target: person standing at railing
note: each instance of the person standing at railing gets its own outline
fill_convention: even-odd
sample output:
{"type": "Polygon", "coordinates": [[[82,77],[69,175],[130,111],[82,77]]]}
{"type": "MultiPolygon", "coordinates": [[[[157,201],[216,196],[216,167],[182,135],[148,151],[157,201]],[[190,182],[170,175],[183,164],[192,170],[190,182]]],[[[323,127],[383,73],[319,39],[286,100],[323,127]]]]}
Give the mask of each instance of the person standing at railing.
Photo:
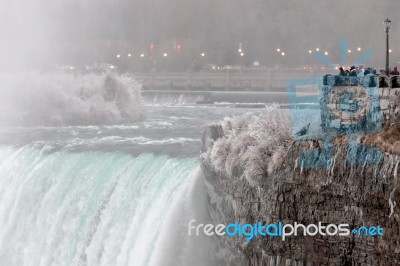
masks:
{"type": "Polygon", "coordinates": [[[353,77],[357,76],[357,72],[356,71],[355,66],[351,66],[350,71],[350,72],[349,76],[353,76],[353,77]]]}
{"type": "Polygon", "coordinates": [[[393,67],[395,68],[391,71],[390,75],[400,75],[399,71],[398,71],[397,67],[393,67]]]}
{"type": "Polygon", "coordinates": [[[343,76],[347,76],[347,74],[344,70],[343,67],[340,67],[339,71],[339,75],[343,76]]]}
{"type": "Polygon", "coordinates": [[[363,77],[364,75],[365,70],[363,65],[360,65],[359,68],[357,75],[357,77],[363,77]]]}

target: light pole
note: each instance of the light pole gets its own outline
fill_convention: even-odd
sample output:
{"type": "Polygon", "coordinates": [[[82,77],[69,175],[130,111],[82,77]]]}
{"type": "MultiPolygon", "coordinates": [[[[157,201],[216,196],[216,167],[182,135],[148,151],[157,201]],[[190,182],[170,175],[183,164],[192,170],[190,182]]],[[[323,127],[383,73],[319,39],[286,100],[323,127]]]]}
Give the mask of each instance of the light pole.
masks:
{"type": "Polygon", "coordinates": [[[386,64],[385,68],[386,72],[386,74],[388,77],[390,73],[389,72],[389,31],[391,23],[390,19],[388,18],[387,17],[384,21],[384,26],[386,34],[386,64]]]}

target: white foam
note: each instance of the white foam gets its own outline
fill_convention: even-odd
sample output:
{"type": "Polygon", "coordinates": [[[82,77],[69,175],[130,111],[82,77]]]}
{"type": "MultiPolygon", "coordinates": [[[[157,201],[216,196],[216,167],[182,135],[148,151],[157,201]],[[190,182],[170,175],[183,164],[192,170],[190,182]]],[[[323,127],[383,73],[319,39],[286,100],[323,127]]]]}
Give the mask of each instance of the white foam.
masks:
{"type": "Polygon", "coordinates": [[[8,125],[31,126],[89,125],[114,124],[129,121],[139,121],[144,119],[145,115],[141,94],[141,87],[139,83],[127,76],[110,73],[99,75],[94,74],[76,75],[65,73],[46,73],[31,72],[19,74],[1,74],[0,79],[0,126],[8,125]]]}

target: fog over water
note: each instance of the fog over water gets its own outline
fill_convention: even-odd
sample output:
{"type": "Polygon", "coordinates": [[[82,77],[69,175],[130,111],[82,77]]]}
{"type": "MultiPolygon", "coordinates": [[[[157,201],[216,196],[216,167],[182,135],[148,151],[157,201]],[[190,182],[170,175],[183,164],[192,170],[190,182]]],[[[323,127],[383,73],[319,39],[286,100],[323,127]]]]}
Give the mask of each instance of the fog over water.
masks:
{"type": "MultiPolygon", "coordinates": [[[[391,63],[400,62],[399,0],[339,0],[335,1],[287,0],[49,0],[0,0],[0,229],[0,265],[88,265],[144,265],[246,265],[242,252],[226,238],[195,237],[187,235],[188,223],[194,218],[198,224],[220,223],[219,210],[214,209],[219,192],[206,183],[200,167],[201,133],[205,125],[221,122],[241,130],[254,118],[253,130],[272,122],[282,128],[290,124],[293,132],[319,130],[319,103],[307,100],[295,114],[305,109],[307,121],[295,118],[296,123],[282,122],[288,110],[278,111],[283,116],[266,116],[266,104],[280,103],[283,110],[289,106],[285,88],[285,80],[337,70],[301,66],[316,64],[315,51],[328,52],[331,63],[340,63],[339,40],[345,39],[353,52],[348,54],[348,63],[354,62],[368,48],[373,56],[363,63],[382,68],[385,55],[385,34],[382,21],[387,17],[392,18],[391,37],[391,63]],[[232,65],[224,69],[203,69],[207,64],[232,65]],[[155,88],[163,76],[170,79],[165,87],[155,88]],[[107,67],[103,74],[92,65],[97,63],[107,67]],[[180,85],[179,90],[171,91],[173,77],[180,85]],[[259,69],[246,68],[255,62],[259,61],[259,69]],[[317,123],[307,125],[314,116],[317,123]]],[[[219,143],[221,153],[213,154],[216,163],[222,162],[229,146],[219,143]]],[[[313,84],[298,93],[311,94],[317,91],[313,84]]],[[[254,136],[243,131],[243,147],[254,136]]],[[[275,147],[278,138],[266,138],[268,146],[275,147]]],[[[263,158],[256,152],[251,157],[262,163],[263,158]]],[[[239,143],[234,150],[242,151],[239,143]]]]}
{"type": "MultiPolygon", "coordinates": [[[[28,67],[33,68],[45,68],[66,64],[90,64],[96,62],[114,62],[116,53],[137,55],[143,53],[155,58],[165,52],[171,53],[177,50],[181,53],[180,58],[174,60],[169,66],[190,64],[192,58],[202,51],[207,53],[209,63],[226,64],[235,64],[238,60],[237,51],[241,43],[245,56],[240,63],[249,64],[256,60],[265,65],[272,65],[276,63],[287,65],[307,64],[310,60],[308,50],[318,48],[329,51],[334,63],[340,63],[335,58],[339,57],[338,40],[344,38],[354,50],[359,47],[372,49],[373,55],[367,63],[380,65],[384,63],[385,35],[382,22],[386,17],[392,18],[391,38],[392,62],[398,62],[400,52],[397,15],[400,10],[400,2],[394,0],[376,1],[355,0],[349,1],[342,0],[334,1],[289,0],[285,1],[259,0],[248,1],[242,0],[88,0],[51,1],[49,0],[13,1],[2,0],[0,11],[0,63],[1,69],[28,67]],[[277,47],[283,49],[287,56],[283,59],[276,54],[277,47]]],[[[353,53],[354,61],[357,55],[353,53]]]]}

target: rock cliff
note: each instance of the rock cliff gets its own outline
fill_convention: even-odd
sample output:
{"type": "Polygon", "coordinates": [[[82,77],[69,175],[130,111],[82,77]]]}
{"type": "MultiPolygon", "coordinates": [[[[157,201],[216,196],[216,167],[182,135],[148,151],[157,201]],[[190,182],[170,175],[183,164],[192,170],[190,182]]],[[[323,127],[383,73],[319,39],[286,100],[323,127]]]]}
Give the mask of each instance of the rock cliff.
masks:
{"type": "MultiPolygon", "coordinates": [[[[319,224],[317,222],[339,224],[345,223],[356,227],[363,226],[380,225],[384,230],[383,236],[357,236],[353,234],[346,236],[302,236],[291,237],[283,241],[278,237],[255,237],[247,242],[244,237],[226,238],[247,256],[249,265],[400,265],[400,210],[398,204],[400,197],[400,168],[400,149],[392,149],[400,143],[400,134],[397,128],[397,91],[388,92],[388,98],[381,97],[385,92],[381,90],[379,99],[387,101],[381,109],[385,123],[380,132],[366,133],[360,132],[356,134],[358,143],[371,145],[381,152],[377,163],[368,163],[369,151],[362,151],[364,146],[350,147],[347,136],[333,136],[330,149],[324,149],[324,139],[310,139],[290,140],[285,144],[282,159],[277,160],[278,165],[271,170],[269,159],[264,159],[265,169],[269,168],[257,178],[250,180],[244,177],[249,163],[234,165],[231,171],[216,167],[215,163],[209,155],[220,140],[229,138],[232,133],[227,131],[222,123],[205,126],[202,133],[202,155],[201,165],[210,198],[210,207],[211,215],[215,223],[231,223],[235,221],[253,224],[259,221],[266,223],[275,223],[279,221],[286,223],[319,224]],[[301,154],[310,149],[317,150],[317,158],[328,158],[326,167],[318,168],[305,168],[301,154]],[[358,158],[356,163],[348,162],[349,154],[358,158]]],[[[243,145],[250,147],[258,144],[250,141],[243,145]]],[[[273,159],[274,155],[265,158],[273,159]]]]}

